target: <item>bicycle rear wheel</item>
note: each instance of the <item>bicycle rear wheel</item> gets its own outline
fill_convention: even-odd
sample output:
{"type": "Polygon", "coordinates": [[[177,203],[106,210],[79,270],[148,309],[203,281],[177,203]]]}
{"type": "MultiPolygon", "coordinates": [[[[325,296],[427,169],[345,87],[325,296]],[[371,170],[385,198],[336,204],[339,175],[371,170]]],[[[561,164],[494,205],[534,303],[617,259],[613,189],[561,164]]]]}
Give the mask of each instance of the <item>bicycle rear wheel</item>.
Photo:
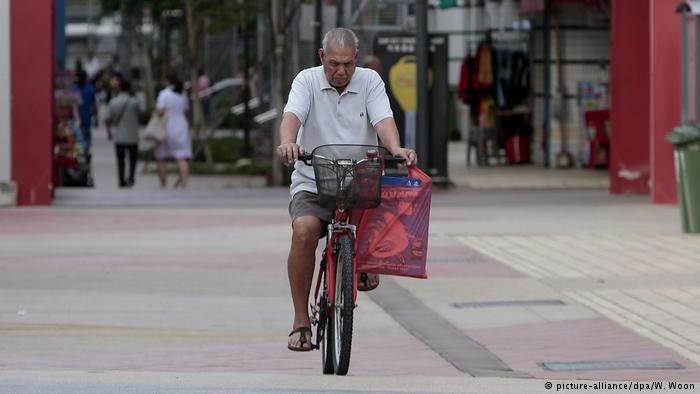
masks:
{"type": "Polygon", "coordinates": [[[336,271],[335,298],[331,318],[329,319],[328,330],[333,342],[332,351],[334,368],[337,375],[346,375],[349,367],[352,339],[353,322],[354,300],[354,290],[355,282],[353,265],[354,253],[354,244],[352,239],[347,235],[340,236],[340,244],[337,261],[336,271]]]}

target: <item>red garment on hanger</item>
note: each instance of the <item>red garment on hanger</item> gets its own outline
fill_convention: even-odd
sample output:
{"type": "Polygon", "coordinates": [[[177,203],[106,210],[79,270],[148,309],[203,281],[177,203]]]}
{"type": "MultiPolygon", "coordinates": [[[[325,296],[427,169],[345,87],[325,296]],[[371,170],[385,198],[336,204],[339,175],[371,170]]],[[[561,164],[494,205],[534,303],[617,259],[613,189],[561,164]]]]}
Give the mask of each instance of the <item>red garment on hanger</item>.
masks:
{"type": "Polygon", "coordinates": [[[473,66],[474,58],[468,55],[463,59],[460,71],[460,75],[458,85],[458,96],[465,104],[469,104],[471,96],[471,92],[472,88],[471,83],[471,70],[473,66]]]}

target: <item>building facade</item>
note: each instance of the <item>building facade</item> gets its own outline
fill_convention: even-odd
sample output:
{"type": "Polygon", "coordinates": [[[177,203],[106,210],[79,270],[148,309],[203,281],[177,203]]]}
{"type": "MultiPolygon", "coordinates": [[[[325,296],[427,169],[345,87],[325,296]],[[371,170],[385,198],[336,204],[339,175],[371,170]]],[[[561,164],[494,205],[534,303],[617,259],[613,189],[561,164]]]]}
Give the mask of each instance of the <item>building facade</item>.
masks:
{"type": "MultiPolygon", "coordinates": [[[[532,66],[532,96],[531,103],[533,138],[530,142],[535,163],[552,163],[555,153],[562,149],[564,130],[569,134],[567,146],[579,160],[585,153],[580,136],[586,131],[581,120],[579,87],[581,81],[610,80],[610,140],[608,168],[612,193],[649,194],[653,203],[676,203],[676,191],[673,148],[664,135],[680,123],[680,16],[674,11],[680,0],[554,0],[560,10],[547,21],[538,1],[512,0],[463,0],[448,2],[452,7],[441,7],[443,2],[433,2],[428,17],[430,32],[449,35],[449,55],[448,80],[453,91],[458,87],[461,61],[489,31],[506,46],[527,46],[532,66]],[[524,3],[534,6],[535,12],[522,13],[524,3]],[[568,115],[565,119],[557,116],[562,107],[568,115]],[[608,6],[607,12],[600,12],[601,6],[608,6]]],[[[11,0],[0,2],[0,184],[15,183],[18,205],[50,204],[53,196],[53,97],[55,0],[39,0],[32,2],[11,0]]],[[[416,9],[406,2],[394,0],[374,3],[376,18],[372,19],[352,7],[355,2],[345,1],[344,19],[355,24],[368,20],[360,34],[371,41],[373,31],[390,25],[382,21],[403,21],[400,30],[411,31],[416,9]]],[[[308,31],[301,29],[296,36],[301,41],[312,39],[308,31]]],[[[302,19],[308,19],[311,11],[306,4],[302,19]]],[[[361,49],[363,57],[371,46],[367,45],[361,49]]],[[[459,115],[454,124],[461,127],[459,115]]]]}

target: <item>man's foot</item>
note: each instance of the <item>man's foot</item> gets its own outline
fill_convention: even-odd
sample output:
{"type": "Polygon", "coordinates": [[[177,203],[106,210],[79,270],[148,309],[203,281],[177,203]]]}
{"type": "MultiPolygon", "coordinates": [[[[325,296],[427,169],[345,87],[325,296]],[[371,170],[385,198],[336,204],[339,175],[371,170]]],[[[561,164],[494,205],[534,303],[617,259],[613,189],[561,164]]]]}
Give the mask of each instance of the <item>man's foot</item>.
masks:
{"type": "Polygon", "coordinates": [[[359,277],[357,288],[358,291],[369,291],[375,289],[379,284],[379,274],[366,273],[362,272],[359,277]]]}
{"type": "Polygon", "coordinates": [[[294,351],[310,351],[316,349],[311,340],[312,338],[312,332],[310,327],[303,326],[295,329],[289,334],[288,343],[288,349],[294,351]]]}

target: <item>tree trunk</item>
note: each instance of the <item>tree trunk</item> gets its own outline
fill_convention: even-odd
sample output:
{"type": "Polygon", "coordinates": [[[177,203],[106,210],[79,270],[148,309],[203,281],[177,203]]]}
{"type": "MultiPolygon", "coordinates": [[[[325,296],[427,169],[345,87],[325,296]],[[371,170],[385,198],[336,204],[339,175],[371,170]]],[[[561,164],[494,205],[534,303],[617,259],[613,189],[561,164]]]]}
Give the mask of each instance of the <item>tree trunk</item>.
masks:
{"type": "Polygon", "coordinates": [[[295,16],[301,5],[300,0],[295,0],[291,2],[270,0],[270,18],[268,22],[271,33],[273,53],[273,62],[272,95],[274,106],[277,112],[274,128],[272,132],[273,138],[272,167],[272,181],[274,185],[280,185],[284,184],[284,177],[286,173],[277,156],[275,148],[280,144],[279,128],[283,114],[284,104],[288,82],[285,76],[285,61],[287,57],[286,37],[292,20],[295,16]]]}
{"type": "Polygon", "coordinates": [[[192,109],[192,124],[195,134],[201,143],[205,144],[204,150],[206,162],[211,165],[213,160],[208,140],[203,137],[204,123],[202,105],[199,97],[198,78],[198,61],[201,26],[203,18],[195,13],[195,0],[186,0],[185,6],[188,46],[188,64],[190,72],[191,95],[192,109]]]}
{"type": "Polygon", "coordinates": [[[136,26],[135,15],[126,2],[122,2],[120,7],[121,25],[121,34],[119,38],[118,49],[119,59],[122,70],[123,76],[128,79],[131,79],[132,59],[132,44],[134,41],[134,35],[136,26]]]}
{"type": "Polygon", "coordinates": [[[272,133],[272,181],[273,185],[279,186],[283,184],[283,169],[276,152],[276,147],[280,145],[279,127],[281,123],[282,113],[283,109],[282,104],[281,88],[283,75],[282,74],[282,66],[284,50],[284,37],[279,28],[282,18],[285,2],[281,1],[270,0],[270,18],[269,22],[270,28],[271,48],[273,48],[273,56],[271,94],[274,105],[277,112],[272,133]]]}
{"type": "MultiPolygon", "coordinates": [[[[152,64],[152,48],[153,32],[147,35],[143,30],[144,28],[143,18],[142,18],[139,31],[137,35],[137,41],[142,53],[140,60],[141,65],[143,69],[143,84],[142,88],[144,89],[146,104],[146,110],[150,111],[155,100],[154,97],[154,86],[152,64]]],[[[148,13],[152,16],[152,11],[148,13]]]]}

